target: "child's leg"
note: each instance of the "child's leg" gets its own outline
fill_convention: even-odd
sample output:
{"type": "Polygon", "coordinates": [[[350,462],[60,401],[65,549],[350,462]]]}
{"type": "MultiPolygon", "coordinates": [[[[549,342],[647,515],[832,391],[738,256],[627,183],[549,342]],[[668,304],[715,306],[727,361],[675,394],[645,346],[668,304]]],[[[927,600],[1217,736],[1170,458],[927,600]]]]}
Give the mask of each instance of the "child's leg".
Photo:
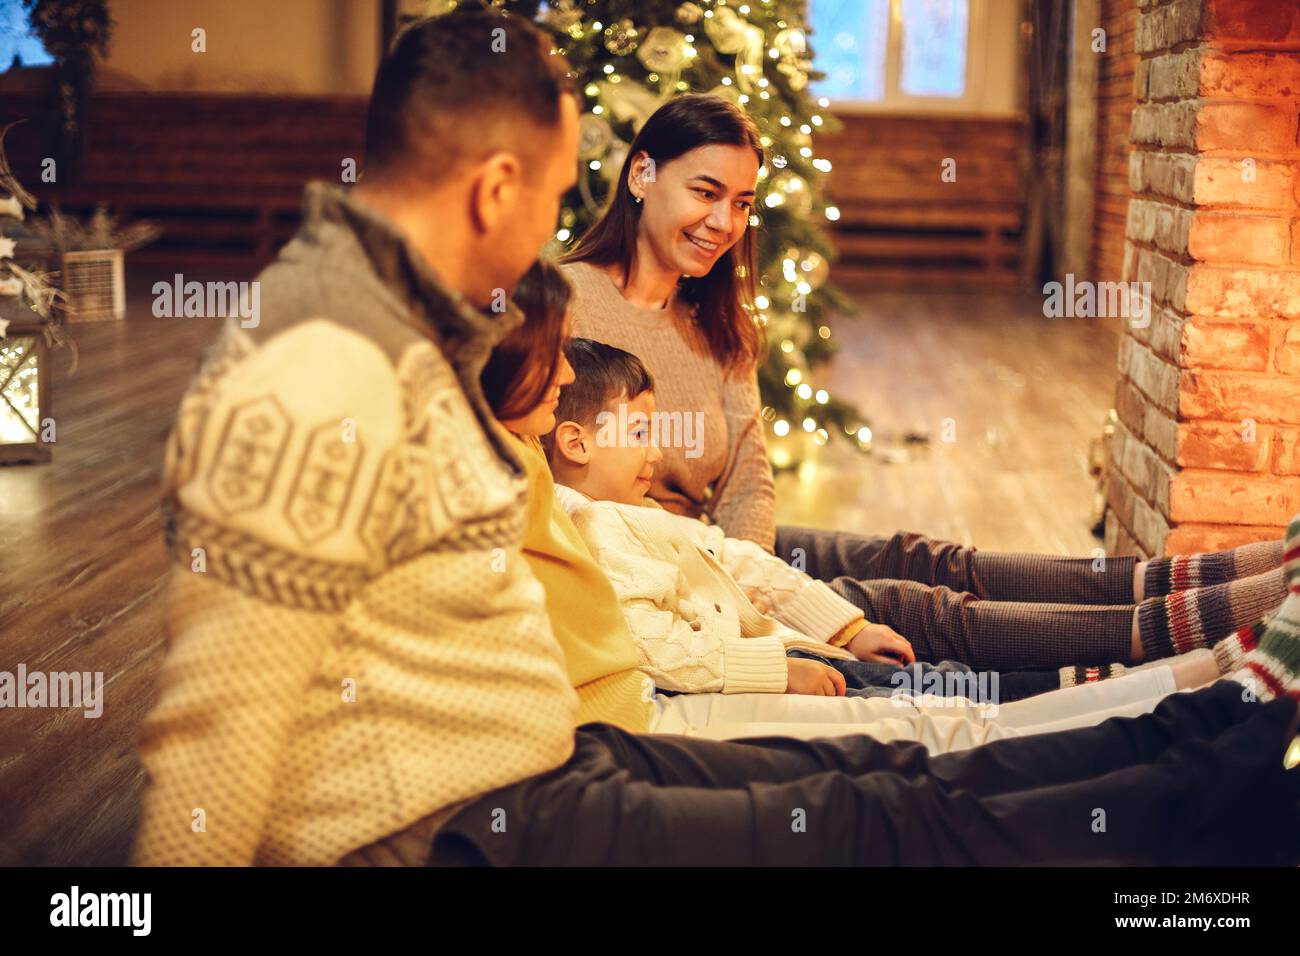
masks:
{"type": "Polygon", "coordinates": [[[1067,688],[997,707],[993,719],[1001,725],[1021,728],[1101,714],[1118,707],[1128,706],[1140,702],[1149,702],[1149,706],[1138,713],[1149,711],[1158,700],[1177,690],[1178,685],[1171,667],[1163,667],[1126,675],[1119,678],[1067,688]]]}
{"type": "Polygon", "coordinates": [[[911,642],[920,661],[955,660],[978,668],[1014,671],[1054,668],[1077,664],[1102,664],[1129,660],[1133,643],[1134,606],[1084,606],[979,600],[975,595],[908,581],[862,581],[839,577],[830,586],[862,611],[868,620],[889,626],[911,642]]]}
{"type": "Polygon", "coordinates": [[[821,697],[783,694],[692,694],[658,698],[658,716],[652,721],[651,733],[670,733],[696,738],[719,740],[780,737],[804,740],[860,735],[882,742],[908,741],[921,743],[933,754],[962,750],[1020,733],[986,718],[986,708],[961,698],[915,698],[909,695],[892,698],[821,697]]]}
{"type": "Polygon", "coordinates": [[[843,674],[849,696],[888,697],[898,692],[928,693],[940,696],[962,696],[977,702],[1005,703],[1020,700],[1074,684],[1072,668],[1070,682],[1058,671],[1016,671],[1002,672],[976,671],[961,662],[947,660],[934,663],[918,661],[905,667],[899,665],[822,658],[810,652],[794,649],[788,656],[819,660],[843,674]]]}

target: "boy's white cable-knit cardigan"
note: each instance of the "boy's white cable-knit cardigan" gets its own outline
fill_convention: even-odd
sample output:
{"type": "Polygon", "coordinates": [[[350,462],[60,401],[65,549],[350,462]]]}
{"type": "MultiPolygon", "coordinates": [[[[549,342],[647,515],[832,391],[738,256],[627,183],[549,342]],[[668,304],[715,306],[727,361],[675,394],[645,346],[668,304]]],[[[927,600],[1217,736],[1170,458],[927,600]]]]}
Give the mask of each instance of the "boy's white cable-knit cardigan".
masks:
{"type": "Polygon", "coordinates": [[[727,537],[720,527],[671,513],[649,501],[643,506],[593,500],[574,489],[556,484],[556,497],[571,517],[595,558],[614,586],[638,648],[642,668],[662,689],[698,693],[784,692],[788,682],[787,650],[799,648],[830,658],[854,660],[852,653],[826,642],[863,615],[861,611],[826,586],[750,541],[727,537]],[[760,613],[746,595],[746,589],[762,594],[772,613],[760,613]]]}

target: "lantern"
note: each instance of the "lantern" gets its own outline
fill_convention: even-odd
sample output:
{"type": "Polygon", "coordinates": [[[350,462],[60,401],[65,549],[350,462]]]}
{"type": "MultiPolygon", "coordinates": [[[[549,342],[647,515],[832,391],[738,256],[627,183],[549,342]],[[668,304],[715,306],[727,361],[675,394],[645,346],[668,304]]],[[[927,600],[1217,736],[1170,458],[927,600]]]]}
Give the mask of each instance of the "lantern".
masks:
{"type": "Polygon", "coordinates": [[[49,461],[51,457],[49,444],[53,439],[53,420],[50,416],[49,397],[49,355],[45,324],[30,310],[13,298],[0,297],[0,463],[49,461]]]}

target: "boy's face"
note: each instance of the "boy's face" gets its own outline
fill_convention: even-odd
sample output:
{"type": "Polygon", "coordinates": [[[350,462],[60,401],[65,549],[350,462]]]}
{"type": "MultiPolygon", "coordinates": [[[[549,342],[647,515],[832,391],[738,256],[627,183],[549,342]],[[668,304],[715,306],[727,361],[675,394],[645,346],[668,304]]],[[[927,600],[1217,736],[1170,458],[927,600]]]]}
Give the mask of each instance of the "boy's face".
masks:
{"type": "Polygon", "coordinates": [[[597,416],[592,450],[583,490],[593,499],[640,505],[650,488],[655,466],[663,458],[662,451],[652,442],[651,423],[656,408],[653,391],[646,391],[629,401],[623,395],[597,416]],[[620,416],[619,405],[626,405],[626,412],[620,416]]]}

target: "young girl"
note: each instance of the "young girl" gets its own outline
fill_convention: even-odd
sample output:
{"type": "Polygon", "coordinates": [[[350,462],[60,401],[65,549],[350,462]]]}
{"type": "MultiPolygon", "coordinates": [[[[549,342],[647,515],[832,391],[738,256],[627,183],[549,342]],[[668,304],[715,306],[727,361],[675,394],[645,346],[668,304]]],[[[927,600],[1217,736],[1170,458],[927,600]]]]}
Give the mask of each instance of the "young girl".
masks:
{"type": "Polygon", "coordinates": [[[798,552],[809,574],[826,582],[864,611],[868,620],[891,627],[911,642],[921,660],[953,659],[978,667],[1016,669],[1140,662],[1209,646],[1278,605],[1283,597],[1281,543],[1277,540],[1218,553],[1138,562],[1132,557],[1108,557],[1100,569],[1093,560],[984,552],[910,533],[881,537],[774,526],[773,483],[766,455],[756,380],[761,348],[750,308],[756,297],[755,236],[749,226],[759,170],[766,160],[757,127],[740,106],[717,96],[689,93],[662,105],[633,139],[608,208],[565,257],[563,268],[575,287],[574,334],[615,345],[640,357],[654,377],[661,410],[704,417],[702,450],[666,446],[649,495],[672,512],[708,517],[733,537],[750,539],[789,561],[798,552]]]}
{"type": "MultiPolygon", "coordinates": [[[[614,722],[627,729],[691,734],[722,739],[768,735],[814,737],[860,733],[887,740],[920,740],[934,753],[962,749],[999,738],[1089,725],[1111,716],[1130,716],[1150,711],[1164,694],[1208,681],[1219,675],[1213,661],[1183,661],[1177,670],[1159,668],[1120,679],[1111,686],[1078,687],[999,707],[929,696],[881,699],[761,693],[659,695],[638,671],[665,672],[648,647],[623,620],[628,602],[639,596],[619,595],[597,565],[574,524],[560,504],[538,437],[552,431],[562,390],[574,381],[574,372],[560,346],[565,324],[566,284],[554,267],[542,260],[521,282],[513,297],[529,319],[496,348],[482,375],[485,396],[504,427],[519,439],[529,478],[529,525],[525,533],[524,553],[544,589],[553,630],[564,651],[581,704],[580,720],[614,722]]],[[[797,673],[804,665],[825,668],[820,662],[790,660],[787,681],[768,690],[799,690],[797,673]]],[[[626,479],[633,485],[644,473],[651,446],[638,449],[643,459],[626,479]]],[[[625,435],[618,448],[600,449],[605,452],[627,452],[625,435]]],[[[806,635],[825,644],[834,634],[806,635]]],[[[775,604],[780,598],[770,590],[765,596],[775,604]]],[[[676,519],[694,526],[694,519],[676,519]]]]}

